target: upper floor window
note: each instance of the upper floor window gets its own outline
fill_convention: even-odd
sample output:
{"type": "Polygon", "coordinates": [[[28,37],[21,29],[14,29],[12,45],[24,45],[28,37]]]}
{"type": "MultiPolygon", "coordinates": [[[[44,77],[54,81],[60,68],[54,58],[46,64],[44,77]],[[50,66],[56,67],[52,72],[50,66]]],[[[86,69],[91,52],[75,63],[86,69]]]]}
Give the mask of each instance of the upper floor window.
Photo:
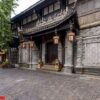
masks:
{"type": "Polygon", "coordinates": [[[27,19],[25,17],[23,20],[23,24],[26,24],[27,23],[27,19]]]}
{"type": "Polygon", "coordinates": [[[60,1],[59,0],[54,3],[50,5],[49,4],[47,8],[46,6],[43,10],[43,15],[48,15],[46,14],[52,13],[52,12],[57,10],[60,9],[60,1]]]}
{"type": "Polygon", "coordinates": [[[53,4],[49,6],[49,13],[53,12],[54,11],[53,4]]]}
{"type": "Polygon", "coordinates": [[[54,10],[56,10],[60,9],[60,1],[58,1],[54,3],[54,10]]]}
{"type": "Polygon", "coordinates": [[[47,15],[48,13],[48,7],[44,8],[44,15],[47,15]]]}
{"type": "Polygon", "coordinates": [[[37,19],[37,15],[38,14],[34,13],[32,15],[32,20],[36,20],[37,19]]]}
{"type": "Polygon", "coordinates": [[[30,15],[27,19],[27,22],[31,22],[32,19],[30,15]]]}
{"type": "Polygon", "coordinates": [[[23,19],[22,23],[23,25],[28,23],[32,21],[37,19],[37,15],[35,13],[23,19]]]}

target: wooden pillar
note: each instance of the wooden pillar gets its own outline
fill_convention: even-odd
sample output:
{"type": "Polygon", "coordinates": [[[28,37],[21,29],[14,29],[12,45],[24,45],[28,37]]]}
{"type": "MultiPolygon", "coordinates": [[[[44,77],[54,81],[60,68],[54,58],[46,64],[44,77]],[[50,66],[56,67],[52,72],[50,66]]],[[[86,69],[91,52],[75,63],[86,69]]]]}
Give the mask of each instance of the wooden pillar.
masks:
{"type": "Polygon", "coordinates": [[[80,36],[77,40],[77,57],[76,64],[76,68],[82,68],[83,64],[82,66],[82,57],[83,53],[82,55],[83,51],[82,53],[83,43],[83,38],[81,37],[80,36]]]}
{"type": "Polygon", "coordinates": [[[32,48],[29,47],[29,51],[30,49],[29,54],[29,63],[30,61],[29,65],[30,63],[30,67],[32,70],[32,63],[33,65],[32,60],[32,48]]]}
{"type": "Polygon", "coordinates": [[[39,50],[36,45],[34,41],[31,43],[33,43],[33,47],[30,47],[30,68],[34,70],[36,70],[38,64],[39,54],[39,50]]]}
{"type": "Polygon", "coordinates": [[[60,62],[61,64],[62,62],[62,46],[61,42],[59,42],[58,47],[58,58],[60,62]]]}
{"type": "Polygon", "coordinates": [[[44,64],[45,62],[45,43],[43,41],[42,46],[42,60],[44,64]]]}
{"type": "Polygon", "coordinates": [[[39,54],[39,50],[37,49],[33,50],[35,49],[32,49],[32,63],[37,65],[38,64],[39,54]]]}
{"type": "Polygon", "coordinates": [[[18,63],[20,63],[20,46],[18,49],[18,63]]]}
{"type": "Polygon", "coordinates": [[[21,47],[19,47],[18,58],[18,62],[19,64],[22,63],[22,51],[21,47]]]}

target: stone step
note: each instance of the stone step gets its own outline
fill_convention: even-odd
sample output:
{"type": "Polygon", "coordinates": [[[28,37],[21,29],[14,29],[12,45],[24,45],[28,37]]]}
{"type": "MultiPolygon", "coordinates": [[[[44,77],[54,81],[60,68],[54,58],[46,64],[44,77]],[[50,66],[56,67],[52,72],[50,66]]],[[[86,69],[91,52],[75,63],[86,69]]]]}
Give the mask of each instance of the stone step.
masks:
{"type": "Polygon", "coordinates": [[[54,71],[58,71],[55,67],[55,65],[45,65],[40,69],[38,70],[43,70],[54,71]]]}
{"type": "Polygon", "coordinates": [[[63,67],[61,71],[63,73],[68,73],[68,74],[72,73],[71,68],[63,67]]]}
{"type": "Polygon", "coordinates": [[[56,71],[54,70],[56,70],[54,65],[45,65],[41,68],[44,70],[56,71]]]}

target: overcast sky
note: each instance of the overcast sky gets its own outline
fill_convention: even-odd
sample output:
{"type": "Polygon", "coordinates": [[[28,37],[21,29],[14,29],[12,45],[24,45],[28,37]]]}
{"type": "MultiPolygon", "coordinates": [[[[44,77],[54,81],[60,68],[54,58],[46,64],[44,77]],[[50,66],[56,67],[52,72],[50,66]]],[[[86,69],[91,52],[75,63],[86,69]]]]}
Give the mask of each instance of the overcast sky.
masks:
{"type": "MultiPolygon", "coordinates": [[[[40,0],[19,0],[18,2],[19,6],[15,9],[15,13],[17,14],[21,12],[27,8],[32,5],[38,1],[40,0]]],[[[14,14],[12,14],[12,17],[16,15],[14,14]]]]}

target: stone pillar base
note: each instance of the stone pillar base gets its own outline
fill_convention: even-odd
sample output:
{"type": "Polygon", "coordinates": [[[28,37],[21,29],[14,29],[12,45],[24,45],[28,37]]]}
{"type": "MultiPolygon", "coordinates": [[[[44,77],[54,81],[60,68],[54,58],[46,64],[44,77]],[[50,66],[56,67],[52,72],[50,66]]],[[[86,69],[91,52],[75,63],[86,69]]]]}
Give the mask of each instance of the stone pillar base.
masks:
{"type": "Polygon", "coordinates": [[[38,65],[39,64],[29,64],[29,69],[34,70],[36,70],[38,65]]]}
{"type": "Polygon", "coordinates": [[[32,70],[36,70],[36,69],[38,65],[39,64],[33,64],[27,63],[29,64],[19,64],[19,68],[32,70]]]}
{"type": "Polygon", "coordinates": [[[62,70],[63,73],[66,74],[71,74],[72,72],[72,66],[66,66],[66,64],[62,70]]]}

